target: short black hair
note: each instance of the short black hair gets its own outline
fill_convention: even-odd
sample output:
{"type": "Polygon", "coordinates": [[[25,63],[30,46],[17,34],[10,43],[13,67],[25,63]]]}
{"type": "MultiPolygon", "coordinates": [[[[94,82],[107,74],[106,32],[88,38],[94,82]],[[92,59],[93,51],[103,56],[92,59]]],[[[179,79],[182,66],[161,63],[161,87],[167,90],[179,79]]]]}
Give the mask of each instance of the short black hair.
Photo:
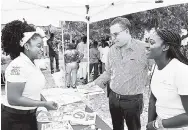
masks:
{"type": "Polygon", "coordinates": [[[105,40],[108,41],[110,40],[110,37],[108,35],[105,40]]]}
{"type": "Polygon", "coordinates": [[[94,47],[97,47],[98,46],[98,42],[96,41],[94,41],[93,44],[94,47]]]}
{"type": "Polygon", "coordinates": [[[69,43],[67,44],[68,48],[69,49],[76,49],[76,45],[73,43],[69,43]]]}
{"type": "Polygon", "coordinates": [[[82,39],[82,40],[85,44],[87,41],[87,36],[83,36],[82,39]]]}
{"type": "Polygon", "coordinates": [[[103,44],[104,49],[106,46],[109,46],[108,42],[106,40],[103,44]]]}
{"type": "Polygon", "coordinates": [[[54,37],[54,33],[51,33],[50,36],[50,38],[53,38],[54,37]]]}
{"type": "Polygon", "coordinates": [[[116,24],[118,24],[124,29],[129,29],[130,32],[131,28],[131,24],[130,21],[126,18],[120,17],[115,18],[112,22],[111,21],[110,27],[116,24]]]}
{"type": "Polygon", "coordinates": [[[27,22],[23,22],[18,20],[14,20],[14,21],[7,23],[3,29],[2,30],[2,34],[1,38],[2,46],[3,51],[7,53],[6,54],[10,55],[11,59],[13,59],[19,56],[21,51],[22,53],[24,50],[24,48],[20,46],[20,42],[23,37],[24,37],[24,33],[27,32],[32,32],[37,30],[32,26],[28,25],[27,22]]]}

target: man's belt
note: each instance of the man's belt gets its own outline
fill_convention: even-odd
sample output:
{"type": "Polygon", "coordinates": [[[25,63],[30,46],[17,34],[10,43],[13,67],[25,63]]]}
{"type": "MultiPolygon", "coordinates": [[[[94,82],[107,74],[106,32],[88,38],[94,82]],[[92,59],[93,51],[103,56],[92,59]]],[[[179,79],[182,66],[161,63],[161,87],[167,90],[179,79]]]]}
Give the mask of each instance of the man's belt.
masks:
{"type": "Polygon", "coordinates": [[[118,94],[111,90],[112,95],[113,95],[118,99],[133,99],[136,98],[134,99],[143,98],[143,94],[129,95],[122,95],[118,94]]]}

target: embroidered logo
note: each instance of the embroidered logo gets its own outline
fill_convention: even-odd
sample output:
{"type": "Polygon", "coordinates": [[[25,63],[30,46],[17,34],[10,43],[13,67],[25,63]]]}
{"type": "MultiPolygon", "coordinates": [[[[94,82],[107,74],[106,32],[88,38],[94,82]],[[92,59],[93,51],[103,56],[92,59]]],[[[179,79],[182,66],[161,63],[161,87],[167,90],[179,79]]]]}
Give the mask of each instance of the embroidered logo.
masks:
{"type": "Polygon", "coordinates": [[[20,75],[20,67],[14,66],[11,71],[11,75],[20,75]]]}

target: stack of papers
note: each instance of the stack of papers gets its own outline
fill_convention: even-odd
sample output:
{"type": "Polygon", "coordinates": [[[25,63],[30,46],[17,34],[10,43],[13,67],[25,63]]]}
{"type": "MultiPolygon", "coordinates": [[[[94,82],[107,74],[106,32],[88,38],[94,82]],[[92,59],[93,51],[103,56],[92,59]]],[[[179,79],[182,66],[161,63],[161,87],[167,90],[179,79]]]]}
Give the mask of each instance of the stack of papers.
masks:
{"type": "Polygon", "coordinates": [[[91,113],[86,112],[81,110],[75,110],[72,114],[72,116],[70,120],[70,123],[73,125],[79,125],[77,124],[82,125],[91,125],[95,124],[96,118],[96,113],[95,112],[91,113]]]}
{"type": "Polygon", "coordinates": [[[48,89],[44,89],[41,94],[42,94],[47,101],[53,101],[57,103],[58,103],[59,106],[64,105],[65,105],[76,102],[82,101],[82,100],[78,94],[76,93],[78,92],[76,92],[71,89],[55,88],[52,88],[48,89]]]}
{"type": "Polygon", "coordinates": [[[64,113],[60,111],[54,110],[53,111],[49,111],[49,112],[51,116],[52,121],[55,122],[61,122],[65,121],[64,118],[64,113]]]}
{"type": "Polygon", "coordinates": [[[72,103],[67,105],[62,106],[57,110],[60,111],[67,115],[70,115],[77,109],[84,111],[85,111],[86,107],[86,105],[82,102],[74,102],[76,103],[72,103]]]}
{"type": "Polygon", "coordinates": [[[52,117],[49,112],[47,112],[41,111],[38,115],[37,117],[37,121],[40,122],[52,122],[53,121],[52,117]]]}
{"type": "Polygon", "coordinates": [[[100,94],[104,93],[104,90],[97,85],[91,87],[89,86],[84,85],[86,86],[82,85],[78,85],[80,86],[77,86],[77,91],[81,94],[85,94],[83,95],[87,94],[91,95],[100,94]]]}
{"type": "Polygon", "coordinates": [[[60,122],[62,123],[55,122],[46,124],[42,124],[42,130],[73,130],[72,126],[66,121],[64,122],[60,122]]]}
{"type": "Polygon", "coordinates": [[[62,122],[68,120],[70,120],[72,116],[72,113],[77,109],[84,111],[85,111],[86,105],[82,102],[77,102],[79,103],[74,103],[63,106],[59,106],[61,107],[57,110],[51,110],[47,112],[42,111],[38,114],[37,119],[38,122],[62,122]]]}
{"type": "Polygon", "coordinates": [[[64,114],[62,112],[56,111],[49,111],[48,114],[44,114],[43,112],[40,112],[37,117],[37,121],[40,122],[61,122],[65,121],[64,118],[64,114]]]}

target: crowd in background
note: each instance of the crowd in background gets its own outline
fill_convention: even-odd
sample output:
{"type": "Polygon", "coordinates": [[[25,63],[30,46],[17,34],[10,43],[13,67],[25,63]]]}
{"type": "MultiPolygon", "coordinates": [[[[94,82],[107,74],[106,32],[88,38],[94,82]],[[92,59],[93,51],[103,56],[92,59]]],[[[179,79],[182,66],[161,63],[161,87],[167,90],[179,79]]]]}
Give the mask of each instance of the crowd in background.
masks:
{"type": "Polygon", "coordinates": [[[99,41],[92,41],[90,42],[89,57],[89,65],[90,63],[89,71],[91,79],[92,80],[94,80],[101,74],[105,71],[105,65],[107,64],[107,60],[109,49],[112,44],[111,45],[111,40],[110,42],[108,36],[106,39],[102,39],[99,41]]]}

